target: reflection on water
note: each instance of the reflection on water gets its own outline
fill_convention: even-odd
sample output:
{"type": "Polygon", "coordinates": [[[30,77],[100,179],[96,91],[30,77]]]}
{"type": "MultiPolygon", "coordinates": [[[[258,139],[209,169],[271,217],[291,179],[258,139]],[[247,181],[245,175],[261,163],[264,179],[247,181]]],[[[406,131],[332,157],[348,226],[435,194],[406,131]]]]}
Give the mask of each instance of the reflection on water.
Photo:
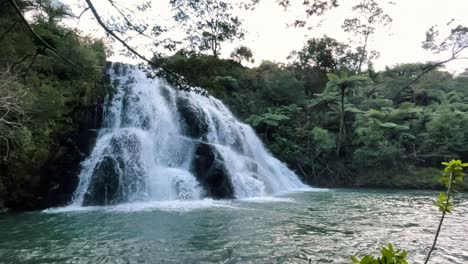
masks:
{"type": "MultiPolygon", "coordinates": [[[[280,197],[226,201],[207,200],[188,202],[172,202],[145,204],[128,204],[111,207],[94,207],[87,210],[55,209],[42,212],[15,214],[0,214],[0,263],[308,263],[307,258],[312,258],[312,263],[350,263],[350,256],[360,253],[376,253],[381,246],[389,242],[408,250],[411,262],[420,263],[426,254],[435,231],[439,215],[432,203],[436,193],[420,191],[329,190],[331,191],[286,194],[280,197]]],[[[446,219],[432,263],[468,263],[468,195],[446,219]]]]}

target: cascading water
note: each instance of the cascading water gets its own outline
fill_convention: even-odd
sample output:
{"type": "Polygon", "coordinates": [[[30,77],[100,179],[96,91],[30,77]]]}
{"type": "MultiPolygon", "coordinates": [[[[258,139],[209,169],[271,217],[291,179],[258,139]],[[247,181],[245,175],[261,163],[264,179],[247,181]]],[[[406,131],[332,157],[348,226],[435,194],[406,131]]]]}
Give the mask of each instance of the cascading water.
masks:
{"type": "Polygon", "coordinates": [[[91,154],[82,164],[80,179],[73,203],[77,205],[94,205],[115,204],[121,202],[155,200],[200,199],[205,197],[222,198],[242,198],[262,195],[306,187],[293,172],[278,160],[270,155],[254,132],[251,127],[238,121],[220,101],[214,98],[192,93],[178,91],[165,85],[161,80],[147,78],[144,71],[136,66],[114,64],[109,71],[115,91],[107,100],[104,115],[104,128],[100,131],[94,148],[91,154]]]}

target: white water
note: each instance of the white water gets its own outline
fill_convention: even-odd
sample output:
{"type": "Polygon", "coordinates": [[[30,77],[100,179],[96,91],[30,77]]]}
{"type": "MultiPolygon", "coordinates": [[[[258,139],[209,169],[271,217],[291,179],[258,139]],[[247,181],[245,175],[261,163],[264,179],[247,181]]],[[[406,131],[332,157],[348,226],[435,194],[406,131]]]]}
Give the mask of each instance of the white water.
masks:
{"type": "Polygon", "coordinates": [[[167,86],[160,79],[147,79],[144,71],[134,66],[123,66],[123,73],[115,74],[111,67],[109,71],[112,82],[118,81],[116,93],[107,100],[104,115],[104,128],[100,131],[94,149],[90,155],[82,164],[79,183],[72,206],[81,206],[86,193],[92,187],[90,183],[96,166],[106,156],[119,161],[123,168],[118,168],[119,182],[118,193],[120,202],[186,200],[198,200],[206,197],[206,193],[190,169],[194,156],[195,148],[200,141],[212,145],[222,157],[233,187],[235,197],[242,198],[262,196],[306,187],[295,174],[266,150],[251,127],[238,121],[221,101],[214,98],[193,93],[181,92],[167,86]],[[178,97],[185,99],[197,110],[207,126],[207,133],[201,138],[192,138],[188,137],[176,104],[178,97]]]}

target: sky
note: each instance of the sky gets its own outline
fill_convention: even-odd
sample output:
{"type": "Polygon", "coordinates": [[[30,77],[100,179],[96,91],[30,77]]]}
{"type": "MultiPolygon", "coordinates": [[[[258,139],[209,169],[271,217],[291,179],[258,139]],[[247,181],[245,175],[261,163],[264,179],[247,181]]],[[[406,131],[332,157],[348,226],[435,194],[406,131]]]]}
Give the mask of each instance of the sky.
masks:
{"type": "MultiPolygon", "coordinates": [[[[304,16],[300,4],[293,6],[286,11],[278,5],[276,0],[261,0],[259,5],[252,11],[241,11],[238,15],[243,21],[243,27],[247,34],[243,40],[223,44],[221,52],[222,57],[227,57],[234,48],[240,45],[246,45],[254,52],[255,65],[264,60],[284,62],[292,50],[299,50],[309,38],[327,36],[332,37],[344,43],[351,44],[350,40],[353,36],[343,31],[341,26],[345,18],[353,17],[351,7],[359,2],[358,0],[339,0],[340,7],[326,12],[323,16],[310,18],[306,21],[311,28],[295,28],[287,25],[293,21],[304,16]]],[[[450,28],[459,24],[468,26],[468,0],[393,0],[393,4],[388,4],[388,0],[378,1],[384,10],[393,20],[389,27],[379,29],[371,40],[369,48],[380,52],[380,57],[374,61],[375,67],[378,70],[401,63],[434,61],[448,58],[451,54],[434,54],[421,48],[421,44],[425,37],[425,33],[431,26],[438,25],[442,36],[448,35],[450,28]],[[454,18],[454,23],[450,26],[445,25],[454,18]]],[[[136,18],[145,21],[156,20],[160,23],[172,24],[171,13],[167,0],[152,0],[152,8],[146,15],[136,18]]],[[[78,27],[83,32],[97,37],[104,36],[103,32],[92,19],[92,15],[89,11],[82,18],[78,27]]],[[[151,55],[151,41],[142,39],[135,39],[131,43],[139,51],[149,56],[151,55]]],[[[455,72],[461,72],[468,67],[468,60],[460,60],[447,63],[446,71],[455,72]]],[[[98,11],[105,15],[109,8],[104,5],[102,1],[94,1],[98,11]]],[[[116,61],[124,61],[128,62],[133,60],[116,53],[110,59],[116,61]]],[[[168,36],[176,38],[181,37],[181,31],[174,26],[168,36]]],[[[135,1],[118,0],[124,4],[130,4],[135,1]]],[[[292,0],[291,2],[302,2],[302,0],[292,0]]],[[[63,2],[74,2],[69,0],[63,2]]],[[[468,57],[467,51],[464,55],[468,57]]]]}

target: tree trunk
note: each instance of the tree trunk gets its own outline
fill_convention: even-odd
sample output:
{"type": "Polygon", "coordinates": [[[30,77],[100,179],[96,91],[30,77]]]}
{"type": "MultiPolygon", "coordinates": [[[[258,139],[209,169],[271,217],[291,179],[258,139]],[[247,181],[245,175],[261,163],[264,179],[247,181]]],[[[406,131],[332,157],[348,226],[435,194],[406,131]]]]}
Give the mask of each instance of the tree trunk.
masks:
{"type": "Polygon", "coordinates": [[[366,56],[366,51],[368,42],[369,34],[366,34],[362,52],[359,60],[358,70],[358,74],[361,74],[362,72],[362,65],[366,56]]]}
{"type": "Polygon", "coordinates": [[[344,105],[344,97],[345,87],[342,87],[341,90],[341,106],[340,121],[340,125],[338,142],[337,147],[337,151],[336,153],[339,157],[342,138],[344,123],[344,110],[345,112],[344,105]]]}

